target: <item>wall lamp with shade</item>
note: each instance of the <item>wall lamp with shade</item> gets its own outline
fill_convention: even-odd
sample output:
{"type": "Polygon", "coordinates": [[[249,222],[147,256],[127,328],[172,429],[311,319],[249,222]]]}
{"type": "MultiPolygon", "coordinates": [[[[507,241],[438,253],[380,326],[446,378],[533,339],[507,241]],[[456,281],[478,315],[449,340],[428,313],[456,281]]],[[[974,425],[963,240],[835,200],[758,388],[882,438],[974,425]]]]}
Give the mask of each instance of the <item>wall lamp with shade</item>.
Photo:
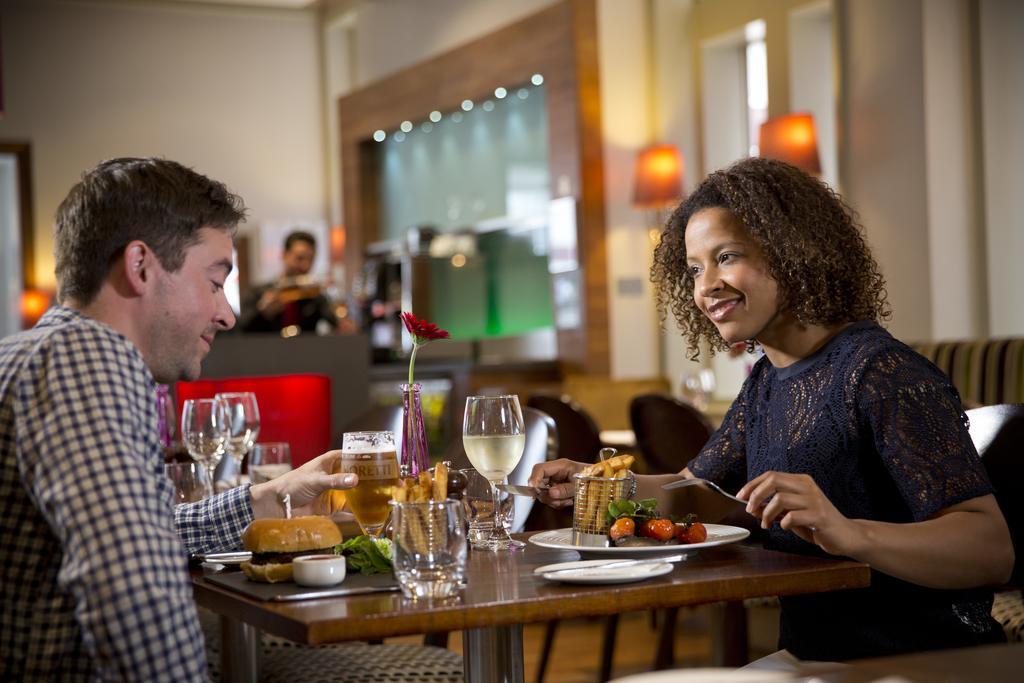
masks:
{"type": "Polygon", "coordinates": [[[759,153],[761,157],[781,160],[817,177],[821,175],[821,166],[818,151],[816,132],[812,113],[794,113],[772,118],[761,125],[759,135],[759,153]]]}
{"type": "Polygon", "coordinates": [[[648,210],[653,213],[650,235],[652,242],[656,242],[661,229],[667,217],[667,211],[683,198],[684,165],[681,153],[674,144],[653,144],[639,151],[635,163],[633,195],[633,205],[638,208],[648,210]]]}
{"type": "Polygon", "coordinates": [[[21,305],[22,329],[29,329],[34,326],[50,306],[53,298],[52,293],[41,289],[28,288],[22,292],[21,301],[21,305]]]}

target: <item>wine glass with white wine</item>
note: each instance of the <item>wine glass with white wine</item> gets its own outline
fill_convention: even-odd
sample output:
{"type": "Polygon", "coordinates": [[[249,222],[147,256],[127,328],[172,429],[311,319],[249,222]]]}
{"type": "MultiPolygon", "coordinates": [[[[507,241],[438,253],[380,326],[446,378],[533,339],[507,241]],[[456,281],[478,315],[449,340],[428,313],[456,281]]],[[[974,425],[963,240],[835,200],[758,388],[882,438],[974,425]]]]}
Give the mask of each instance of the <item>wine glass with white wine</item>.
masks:
{"type": "Polygon", "coordinates": [[[216,468],[223,456],[228,438],[228,433],[223,404],[215,399],[187,399],[183,405],[181,423],[181,434],[188,452],[192,458],[207,469],[211,497],[215,492],[214,481],[216,468]]]}
{"type": "Polygon", "coordinates": [[[226,448],[237,468],[237,481],[240,482],[242,466],[245,456],[252,448],[260,431],[260,416],[256,396],[251,392],[226,392],[219,393],[214,397],[223,404],[228,434],[226,448]]]}
{"type": "Polygon", "coordinates": [[[496,488],[496,484],[504,483],[521,459],[525,446],[525,435],[524,422],[518,398],[514,395],[496,396],[471,396],[467,398],[463,431],[463,444],[468,457],[475,469],[489,480],[494,512],[494,522],[489,537],[482,539],[482,545],[494,551],[524,547],[522,542],[511,539],[500,515],[500,491],[496,488]]]}

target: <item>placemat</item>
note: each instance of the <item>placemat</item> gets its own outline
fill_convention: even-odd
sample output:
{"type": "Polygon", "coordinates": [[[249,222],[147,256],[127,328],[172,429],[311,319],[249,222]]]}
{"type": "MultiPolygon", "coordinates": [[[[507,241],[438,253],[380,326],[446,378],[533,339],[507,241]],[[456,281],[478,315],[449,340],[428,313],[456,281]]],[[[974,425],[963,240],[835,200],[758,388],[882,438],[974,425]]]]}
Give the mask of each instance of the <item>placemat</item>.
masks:
{"type": "Polygon", "coordinates": [[[291,582],[277,583],[276,584],[249,581],[242,572],[227,571],[214,574],[207,574],[203,577],[210,582],[260,600],[275,601],[305,600],[367,593],[399,590],[397,579],[391,574],[362,575],[358,573],[348,574],[343,582],[335,586],[321,587],[304,587],[291,582]]]}

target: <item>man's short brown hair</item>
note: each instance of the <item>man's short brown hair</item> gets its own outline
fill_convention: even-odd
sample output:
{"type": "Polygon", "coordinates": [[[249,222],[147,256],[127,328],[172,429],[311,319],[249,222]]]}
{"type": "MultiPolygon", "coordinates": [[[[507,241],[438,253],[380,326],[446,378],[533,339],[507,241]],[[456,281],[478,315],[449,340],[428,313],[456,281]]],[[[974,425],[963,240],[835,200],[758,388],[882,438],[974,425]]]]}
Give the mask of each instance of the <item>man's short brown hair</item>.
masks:
{"type": "Polygon", "coordinates": [[[164,269],[173,272],[181,268],[188,248],[199,241],[199,229],[206,227],[231,231],[244,219],[246,210],[240,197],[231,193],[224,185],[173,161],[154,158],[119,158],[103,162],[83,175],[58,208],[56,219],[55,250],[59,302],[73,300],[79,305],[87,305],[95,299],[113,263],[132,240],[142,240],[152,249],[164,269]]]}

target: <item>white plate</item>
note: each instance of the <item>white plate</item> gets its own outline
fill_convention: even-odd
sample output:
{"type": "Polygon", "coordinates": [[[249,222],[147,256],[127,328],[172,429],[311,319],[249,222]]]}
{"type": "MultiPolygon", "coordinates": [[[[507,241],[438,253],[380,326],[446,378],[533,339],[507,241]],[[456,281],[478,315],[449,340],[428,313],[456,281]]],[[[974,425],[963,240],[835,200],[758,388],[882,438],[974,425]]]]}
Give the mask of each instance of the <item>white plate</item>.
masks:
{"type": "Polygon", "coordinates": [[[605,564],[609,561],[605,559],[557,563],[543,566],[534,570],[534,574],[552,581],[581,584],[612,584],[636,582],[663,575],[672,571],[673,565],[666,562],[653,562],[630,566],[613,568],[603,570],[589,570],[576,572],[568,571],[549,572],[574,568],[581,568],[605,564]]]}
{"type": "Polygon", "coordinates": [[[529,537],[530,542],[541,547],[563,550],[575,550],[585,557],[605,558],[610,557],[643,557],[692,552],[700,549],[714,547],[740,541],[748,537],[751,532],[742,528],[728,525],[712,524],[705,524],[708,534],[707,541],[700,543],[657,546],[623,547],[598,547],[577,545],[573,543],[573,532],[571,528],[566,528],[542,532],[529,537]]]}
{"type": "Polygon", "coordinates": [[[692,669],[677,669],[637,674],[615,679],[609,683],[773,683],[779,681],[790,681],[794,680],[794,675],[788,672],[769,670],[756,670],[717,668],[696,668],[692,669]]]}

